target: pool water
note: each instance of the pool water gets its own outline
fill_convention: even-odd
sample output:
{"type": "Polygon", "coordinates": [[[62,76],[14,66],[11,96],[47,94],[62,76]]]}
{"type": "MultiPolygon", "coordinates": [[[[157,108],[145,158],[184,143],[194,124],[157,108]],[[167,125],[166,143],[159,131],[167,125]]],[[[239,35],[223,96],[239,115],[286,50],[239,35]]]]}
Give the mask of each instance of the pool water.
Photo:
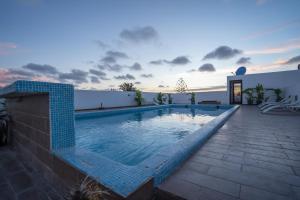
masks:
{"type": "Polygon", "coordinates": [[[91,117],[76,119],[75,123],[76,141],[76,148],[78,148],[97,153],[112,160],[119,162],[125,165],[136,165],[157,152],[162,148],[171,145],[176,145],[177,142],[200,128],[207,123],[225,111],[227,109],[207,108],[191,108],[179,107],[177,108],[169,107],[167,108],[163,108],[145,111],[139,111],[128,113],[107,115],[98,117],[91,117]]]}

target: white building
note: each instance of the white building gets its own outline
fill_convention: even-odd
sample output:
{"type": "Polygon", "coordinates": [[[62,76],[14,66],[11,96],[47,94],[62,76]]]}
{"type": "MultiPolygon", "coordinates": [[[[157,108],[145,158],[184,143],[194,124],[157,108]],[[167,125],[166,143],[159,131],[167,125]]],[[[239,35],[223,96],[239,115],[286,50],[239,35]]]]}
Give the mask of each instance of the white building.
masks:
{"type": "MultiPolygon", "coordinates": [[[[229,104],[247,104],[246,95],[244,95],[242,91],[248,88],[255,88],[258,84],[262,84],[265,89],[270,88],[274,89],[278,88],[283,91],[283,96],[291,95],[300,97],[300,70],[293,70],[289,71],[285,71],[265,73],[256,74],[252,74],[237,76],[227,76],[227,96],[229,104]]],[[[267,93],[267,95],[272,95],[272,93],[267,93]]]]}

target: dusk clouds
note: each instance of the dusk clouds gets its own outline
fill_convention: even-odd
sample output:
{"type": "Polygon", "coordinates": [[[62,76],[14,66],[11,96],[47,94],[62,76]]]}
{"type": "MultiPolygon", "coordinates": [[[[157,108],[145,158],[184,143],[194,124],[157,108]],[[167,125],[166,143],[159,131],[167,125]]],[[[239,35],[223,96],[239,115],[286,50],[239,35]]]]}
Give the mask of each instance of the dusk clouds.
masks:
{"type": "Polygon", "coordinates": [[[165,63],[167,64],[174,65],[185,65],[191,62],[187,56],[178,56],[173,59],[171,60],[165,60],[167,59],[162,60],[162,59],[150,61],[149,64],[156,65],[161,65],[165,63]]]}
{"type": "Polygon", "coordinates": [[[211,64],[209,63],[208,63],[201,65],[198,69],[198,71],[203,72],[215,72],[216,71],[215,67],[211,64]]]}
{"type": "Polygon", "coordinates": [[[87,78],[88,74],[89,73],[78,69],[72,69],[70,73],[60,73],[58,78],[63,81],[67,81],[69,80],[73,81],[78,84],[83,83],[84,83],[88,82],[87,78]]]}
{"type": "Polygon", "coordinates": [[[153,74],[141,74],[141,77],[146,78],[152,78],[153,76],[153,74]]]}
{"type": "Polygon", "coordinates": [[[50,65],[45,65],[44,63],[44,65],[32,63],[29,63],[29,64],[22,66],[22,68],[30,70],[34,72],[45,74],[58,74],[58,70],[54,67],[50,65]]]}
{"type": "Polygon", "coordinates": [[[124,29],[120,34],[120,38],[127,41],[137,43],[146,42],[157,39],[158,37],[158,32],[151,26],[146,26],[144,27],[138,27],[131,29],[124,29]]]}
{"type": "Polygon", "coordinates": [[[219,46],[219,47],[207,54],[203,57],[203,60],[210,59],[221,59],[219,60],[225,59],[229,59],[234,57],[242,53],[242,50],[236,49],[226,46],[219,46]]]}
{"type": "Polygon", "coordinates": [[[129,69],[132,70],[137,71],[141,71],[142,70],[142,66],[138,63],[137,62],[135,63],[131,66],[129,66],[129,69]]]}
{"type": "Polygon", "coordinates": [[[128,74],[124,75],[114,76],[115,79],[120,80],[135,80],[135,77],[134,76],[130,74],[128,74]]]}
{"type": "Polygon", "coordinates": [[[238,64],[248,64],[252,62],[250,60],[252,59],[249,57],[242,57],[235,63],[238,64]]]}
{"type": "Polygon", "coordinates": [[[286,63],[287,64],[291,64],[300,63],[300,55],[298,56],[296,56],[289,59],[286,63]]]}

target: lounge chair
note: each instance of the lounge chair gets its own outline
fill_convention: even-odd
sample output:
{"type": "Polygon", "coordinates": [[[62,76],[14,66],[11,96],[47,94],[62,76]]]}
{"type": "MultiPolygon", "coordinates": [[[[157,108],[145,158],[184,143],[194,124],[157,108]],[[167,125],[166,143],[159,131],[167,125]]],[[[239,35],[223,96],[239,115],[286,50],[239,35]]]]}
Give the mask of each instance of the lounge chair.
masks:
{"type": "Polygon", "coordinates": [[[264,104],[266,105],[260,107],[260,110],[264,110],[268,108],[269,107],[279,105],[283,105],[281,106],[287,105],[293,103],[293,99],[292,96],[288,96],[290,97],[284,99],[279,102],[271,102],[267,104],[264,104]]]}
{"type": "Polygon", "coordinates": [[[274,101],[267,101],[263,102],[257,106],[260,108],[261,108],[269,104],[275,104],[284,103],[290,99],[291,97],[292,96],[287,96],[289,97],[286,97],[279,101],[278,102],[274,101]]]}
{"type": "Polygon", "coordinates": [[[300,106],[300,102],[299,100],[286,104],[280,104],[268,106],[268,107],[262,110],[262,113],[266,113],[273,110],[278,109],[283,109],[292,111],[294,109],[299,107],[300,106]]]}

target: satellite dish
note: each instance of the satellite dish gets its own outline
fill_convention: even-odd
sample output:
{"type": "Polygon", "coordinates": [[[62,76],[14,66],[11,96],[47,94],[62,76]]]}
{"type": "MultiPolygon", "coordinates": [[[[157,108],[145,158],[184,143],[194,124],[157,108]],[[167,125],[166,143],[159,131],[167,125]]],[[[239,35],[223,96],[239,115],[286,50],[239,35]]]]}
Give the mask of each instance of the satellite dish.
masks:
{"type": "Polygon", "coordinates": [[[238,75],[245,75],[246,73],[246,68],[242,66],[243,67],[239,67],[236,71],[235,74],[238,75]]]}

